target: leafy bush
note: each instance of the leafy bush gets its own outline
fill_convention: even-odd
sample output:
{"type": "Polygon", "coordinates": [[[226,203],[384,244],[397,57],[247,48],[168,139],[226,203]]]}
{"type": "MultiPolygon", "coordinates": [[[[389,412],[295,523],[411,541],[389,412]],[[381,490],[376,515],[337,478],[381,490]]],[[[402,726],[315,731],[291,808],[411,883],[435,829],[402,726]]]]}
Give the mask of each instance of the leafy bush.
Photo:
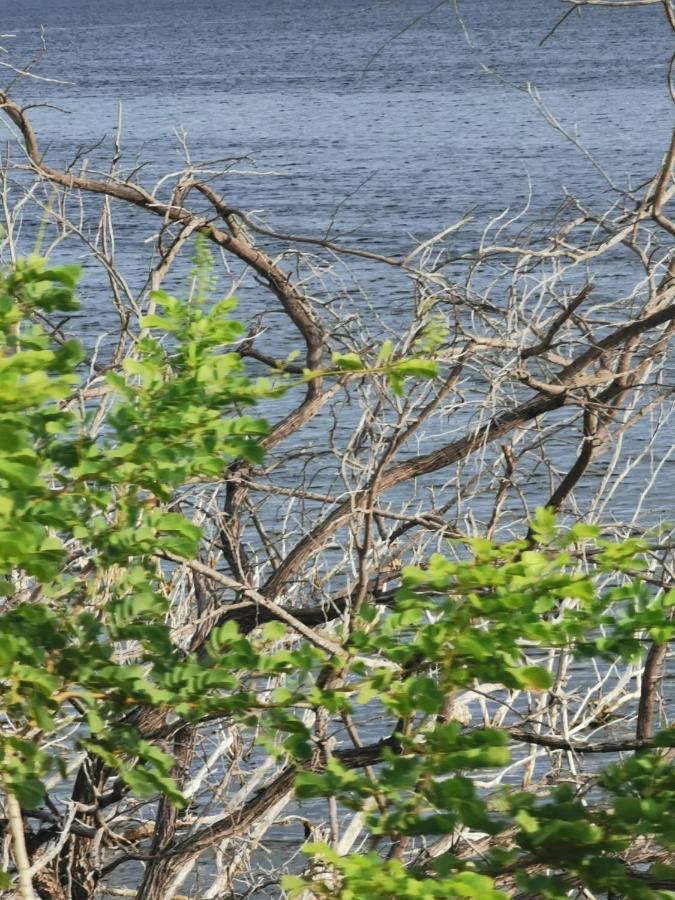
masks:
{"type": "Polygon", "coordinates": [[[163,314],[150,316],[142,323],[149,332],[125,361],[123,374],[105,374],[113,399],[99,434],[92,434],[87,410],[71,402],[83,353],[77,341],[58,342],[41,320],[45,314],[75,310],[76,267],[49,268],[42,259],[30,259],[2,278],[0,292],[0,588],[5,599],[0,624],[0,671],[6,687],[1,705],[15,732],[2,738],[3,780],[25,808],[32,809],[44,799],[43,777],[54,763],[66,761],[37,749],[38,744],[67,725],[86,724],[88,736],[78,727],[76,743],[112,765],[141,797],[162,788],[180,800],[169,779],[170,760],[123,722],[132,705],[189,710],[199,716],[203,685],[231,679],[226,665],[193,661],[172,642],[165,618],[168,600],[161,590],[158,559],[174,554],[190,558],[196,551],[201,531],[184,516],[161,505],[191,478],[218,474],[228,459],[260,460],[260,437],[267,432],[264,421],[240,414],[270,388],[248,381],[237,354],[224,349],[241,334],[241,326],[229,318],[232,302],[219,303],[208,311],[157,292],[152,298],[163,314]],[[118,661],[120,642],[134,642],[134,665],[118,661]],[[143,767],[123,761],[135,758],[145,761],[143,767]]]}
{"type": "MultiPolygon", "coordinates": [[[[562,782],[536,791],[510,790],[506,779],[482,788],[476,781],[506,767],[523,746],[547,742],[541,733],[462,723],[462,694],[488,681],[492,691],[556,695],[551,651],[565,651],[600,665],[641,659],[646,638],[658,647],[672,638],[671,612],[675,594],[653,591],[639,578],[643,541],[606,542],[594,528],[579,525],[561,533],[550,510],[538,511],[526,540],[497,545],[485,540],[464,542],[461,559],[435,555],[423,566],[404,570],[401,587],[385,598],[364,598],[347,624],[323,631],[210,566],[208,538],[185,512],[186,488],[195,479],[217,479],[228,461],[259,462],[267,426],[242,411],[280,392],[271,382],[251,382],[231,344],[243,335],[228,301],[208,307],[201,293],[188,304],[155,292],[156,311],[140,323],[145,330],[119,372],[102,373],[111,400],[99,424],[76,390],[83,353],[76,341],[60,341],[47,316],[75,309],[76,268],[49,268],[43,260],[29,259],[0,280],[0,589],[0,674],[5,725],[0,736],[0,780],[26,813],[48,801],[46,782],[54,773],[67,782],[77,753],[85,753],[92,804],[108,783],[116,801],[152,799],[179,811],[190,803],[181,790],[176,751],[168,752],[167,739],[183,727],[220,720],[259,730],[282,767],[276,785],[309,802],[321,797],[359,814],[371,851],[343,854],[324,842],[305,845],[312,862],[305,873],[282,881],[289,895],[377,898],[506,897],[512,889],[547,898],[567,897],[574,888],[634,898],[674,896],[675,872],[667,862],[674,838],[675,774],[661,749],[674,743],[670,730],[643,741],[548,742],[553,752],[613,754],[586,796],[562,782]],[[183,560],[188,571],[244,598],[267,617],[242,630],[224,605],[206,640],[186,645],[172,627],[168,597],[183,560]],[[334,747],[312,727],[318,720],[348,723],[365,715],[382,723],[382,740],[366,746],[334,747]],[[649,842],[650,868],[633,862],[632,850],[649,842]],[[396,854],[405,845],[419,850],[406,861],[396,854]]],[[[434,377],[434,365],[421,359],[387,365],[385,351],[375,371],[401,392],[405,376],[434,377]]],[[[369,376],[360,361],[343,357],[333,361],[340,378],[369,376]]],[[[203,847],[180,843],[167,864],[178,865],[203,847]]]]}

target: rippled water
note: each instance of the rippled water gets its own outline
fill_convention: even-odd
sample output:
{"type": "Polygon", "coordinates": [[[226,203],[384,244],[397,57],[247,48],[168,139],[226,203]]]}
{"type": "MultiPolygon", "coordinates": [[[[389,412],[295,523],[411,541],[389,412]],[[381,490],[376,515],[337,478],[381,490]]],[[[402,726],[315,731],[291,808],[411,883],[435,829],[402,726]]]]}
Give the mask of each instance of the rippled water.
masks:
{"type": "Polygon", "coordinates": [[[534,82],[549,105],[618,180],[639,181],[653,172],[667,144],[673,111],[664,88],[669,36],[658,8],[619,12],[587,11],[580,20],[571,16],[543,48],[537,44],[565,7],[540,0],[481,0],[459,3],[472,46],[468,43],[450,1],[403,30],[432,4],[424,0],[339,0],[210,0],[89,3],[85,0],[4,0],[2,30],[17,35],[3,40],[15,60],[25,59],[37,46],[36,26],[43,23],[49,48],[44,73],[76,82],[70,87],[24,85],[18,93],[58,103],[69,115],[38,108],[32,113],[44,141],[49,140],[51,158],[71,156],[74,147],[94,142],[114,128],[118,100],[124,103],[124,145],[130,160],[138,154],[160,172],[180,163],[175,129],[186,130],[194,160],[250,154],[260,170],[275,169],[281,177],[233,181],[232,199],[244,208],[264,208],[274,224],[304,231],[324,228],[337,201],[369,179],[340,210],[338,230],[352,230],[392,251],[412,233],[422,238],[475,206],[478,219],[524,198],[530,176],[541,206],[559,197],[561,184],[588,196],[602,187],[589,163],[546,125],[526,94],[486,73],[481,66],[491,67],[516,86],[534,82]]]}
{"type": "MultiPolygon", "coordinates": [[[[261,211],[273,227],[302,234],[323,234],[331,222],[334,237],[392,255],[411,246],[411,236],[421,240],[470,211],[474,222],[463,234],[470,243],[488,219],[505,208],[518,209],[532,191],[532,212],[554,208],[566,187],[602,209],[608,203],[607,186],[587,158],[543,120],[524,88],[535,83],[548,107],[620,185],[639,184],[654,172],[668,143],[673,115],[665,84],[670,39],[661,8],[585,10],[583,16],[570,16],[543,47],[539,44],[566,7],[541,0],[460,0],[433,4],[428,0],[311,0],[165,0],[90,2],[83,0],[3,0],[2,41],[14,63],[28,61],[39,46],[38,25],[44,26],[48,52],[40,73],[74,82],[70,85],[25,82],[14,90],[21,101],[57,104],[64,112],[38,105],[30,113],[50,162],[70,159],[76,148],[104,144],[87,152],[94,164],[109,153],[121,101],[126,172],[143,161],[138,177],[150,188],[157,174],[181,168],[182,152],[177,133],[186,134],[193,161],[237,158],[236,174],[220,182],[231,205],[261,211]]],[[[126,210],[117,217],[119,263],[133,290],[141,290],[156,223],[139,211],[126,210]]],[[[410,314],[410,289],[404,278],[357,263],[354,276],[367,289],[374,308],[392,325],[410,314]]],[[[84,306],[77,327],[85,338],[93,338],[112,314],[106,279],[88,270],[84,306]]],[[[280,315],[273,315],[268,350],[284,357],[297,343],[280,315]]],[[[596,274],[596,295],[625,287],[622,262],[614,259],[596,274]]],[[[616,503],[629,509],[643,481],[636,472],[616,503]]],[[[242,316],[259,312],[259,291],[241,290],[242,316]]],[[[668,514],[675,497],[672,477],[659,497],[659,514],[668,514]]],[[[587,476],[588,483],[602,476],[602,461],[587,476]]],[[[647,438],[645,429],[634,431],[636,446],[647,438]]],[[[665,434],[665,449],[675,436],[665,434]]]]}

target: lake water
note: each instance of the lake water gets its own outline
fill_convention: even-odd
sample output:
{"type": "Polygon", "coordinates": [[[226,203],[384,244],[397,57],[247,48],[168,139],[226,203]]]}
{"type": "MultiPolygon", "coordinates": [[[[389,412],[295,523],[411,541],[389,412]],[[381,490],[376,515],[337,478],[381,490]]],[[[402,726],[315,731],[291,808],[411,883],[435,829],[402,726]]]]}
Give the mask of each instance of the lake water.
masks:
{"type": "Polygon", "coordinates": [[[54,152],[96,140],[114,127],[117,101],[125,102],[125,150],[156,161],[160,169],[179,161],[174,129],[186,129],[195,160],[250,154],[261,169],[273,168],[286,176],[256,195],[247,183],[238,192],[242,204],[262,199],[271,220],[306,228],[324,225],[334,203],[368,176],[372,177],[345,210],[345,227],[370,222],[383,242],[400,240],[410,231],[421,235],[477,203],[486,213],[513,203],[529,172],[542,195],[558,196],[561,183],[586,193],[597,183],[586,162],[539,118],[528,98],[483,72],[484,64],[515,84],[536,83],[549,104],[618,179],[652,173],[668,139],[673,110],[663,89],[670,37],[658,8],[611,13],[598,9],[569,19],[543,48],[537,44],[565,7],[536,0],[459,2],[473,47],[469,46],[449,1],[394,40],[394,36],[432,4],[426,0],[340,0],[192,0],[189,5],[172,0],[94,4],[81,0],[3,0],[2,31],[17,34],[3,42],[16,62],[37,47],[36,25],[44,24],[49,51],[42,73],[75,81],[74,87],[48,87],[47,95],[70,113],[56,118],[46,110],[32,113],[54,152]]]}
{"type": "MultiPolygon", "coordinates": [[[[538,44],[566,7],[541,0],[486,0],[432,3],[427,0],[312,0],[204,0],[89,3],[85,0],[3,0],[2,40],[14,64],[28,61],[39,47],[38,25],[44,26],[49,51],[39,73],[72,81],[73,85],[25,82],[14,90],[20,101],[57,104],[64,112],[38,105],[30,114],[51,163],[71,158],[76,148],[103,144],[88,153],[94,163],[109,153],[120,101],[123,105],[123,143],[127,173],[142,161],[139,178],[150,188],[156,175],[180,168],[183,154],[177,132],[186,133],[193,161],[244,157],[220,186],[233,206],[260,211],[274,228],[304,234],[323,234],[332,220],[332,235],[347,243],[394,255],[471,211],[474,220],[463,238],[471,243],[489,218],[505,208],[518,209],[532,189],[532,211],[552,209],[566,188],[604,209],[608,188],[586,157],[547,125],[522,87],[535,83],[547,105],[621,185],[638,184],[654,172],[668,144],[673,111],[664,83],[671,37],[659,6],[624,11],[586,10],[583,16],[570,16],[543,47],[538,44]]],[[[148,243],[157,226],[144,214],[128,209],[118,219],[118,261],[133,290],[140,291],[147,271],[148,243]]],[[[403,279],[356,263],[354,273],[376,311],[393,327],[409,315],[411,291],[403,279]]],[[[105,278],[90,272],[78,332],[92,339],[112,315],[105,278]]],[[[284,357],[298,342],[273,312],[268,349],[284,357]]],[[[615,259],[596,273],[596,293],[624,288],[622,262],[615,259]]],[[[259,292],[240,291],[244,316],[258,312],[259,292]]],[[[659,510],[666,515],[675,498],[672,488],[660,496],[659,510]]],[[[638,477],[632,490],[620,499],[630,507],[641,481],[638,477]]]]}
{"type": "MultiPolygon", "coordinates": [[[[323,235],[327,228],[342,242],[395,256],[470,212],[473,217],[461,240],[475,244],[486,221],[504,209],[518,210],[532,191],[531,216],[556,207],[565,188],[602,210],[612,201],[605,182],[585,156],[546,123],[523,88],[534,83],[548,107],[621,186],[637,185],[654,173],[669,141],[674,112],[664,83],[672,38],[660,7],[615,11],[592,9],[568,18],[543,47],[539,44],[566,7],[537,0],[462,0],[434,4],[428,0],[313,0],[204,0],[89,3],[84,0],[4,0],[1,41],[13,63],[25,64],[41,46],[38,26],[43,25],[48,50],[38,72],[73,84],[25,81],[14,89],[17,100],[36,104],[30,113],[48,161],[58,165],[83,147],[93,166],[109,157],[120,101],[123,106],[123,172],[142,164],[136,176],[150,189],[156,176],[182,167],[181,134],[185,133],[193,161],[235,159],[233,173],[217,181],[232,206],[261,212],[272,227],[293,233],[323,235]]],[[[361,287],[373,309],[373,341],[385,327],[404,329],[411,319],[412,290],[404,276],[356,259],[344,284],[354,309],[362,312],[361,287]]],[[[139,211],[126,209],[116,215],[118,262],[134,293],[143,290],[156,221],[139,211]]],[[[93,267],[76,240],[60,248],[64,258],[80,255],[86,265],[83,308],[74,327],[90,344],[104,327],[116,325],[105,274],[93,267]]],[[[653,461],[671,452],[675,434],[665,427],[650,459],[632,471],[610,502],[610,513],[629,519],[653,461]]],[[[615,255],[595,268],[595,297],[614,296],[633,286],[637,264],[615,255]]],[[[266,350],[283,358],[299,344],[283,315],[267,306],[266,350]]],[[[674,465],[667,459],[646,511],[651,520],[671,515],[675,502],[674,465]]],[[[549,495],[548,473],[534,466],[522,480],[531,504],[544,503],[549,495]]],[[[260,289],[251,281],[238,291],[244,320],[260,312],[260,289]]],[[[607,455],[592,466],[577,492],[583,498],[603,482],[607,455]]],[[[630,433],[629,457],[644,447],[652,426],[648,419],[630,433]]],[[[302,433],[312,448],[325,445],[325,418],[302,433]]],[[[576,450],[577,436],[557,450],[562,467],[576,450]]],[[[324,460],[319,458],[312,488],[326,490],[324,460]]],[[[278,477],[294,487],[298,469],[291,465],[278,477]]],[[[347,440],[354,423],[343,410],[341,423],[347,440]]],[[[171,286],[182,291],[188,259],[171,286]]],[[[36,229],[26,227],[26,247],[30,247],[36,229]]],[[[309,286],[319,298],[323,287],[318,281],[309,286]]]]}
{"type": "Polygon", "coordinates": [[[259,171],[274,170],[279,177],[233,178],[230,200],[242,208],[264,209],[271,224],[305,233],[324,230],[337,203],[355,190],[341,208],[335,227],[392,252],[409,243],[408,234],[423,238],[473,208],[478,222],[526,197],[529,176],[535,187],[535,204],[543,206],[559,198],[562,184],[588,198],[603,186],[587,160],[545,124],[526,95],[482,70],[485,65],[516,86],[535,83],[550,107],[620,183],[639,181],[653,172],[667,145],[673,112],[664,85],[670,37],[659,8],[610,13],[590,9],[579,19],[571,16],[543,48],[538,43],[565,7],[535,0],[459,2],[472,47],[468,43],[450,1],[403,30],[433,4],[425,0],[340,0],[209,0],[88,3],[84,0],[3,0],[2,31],[16,36],[2,39],[14,62],[26,61],[38,45],[36,26],[43,24],[49,49],[41,74],[73,80],[72,86],[26,84],[16,91],[20,99],[48,100],[67,110],[67,116],[44,108],[31,114],[52,160],[71,157],[75,147],[94,143],[114,129],[119,101],[124,103],[124,146],[129,169],[138,157],[151,164],[144,177],[180,165],[177,129],[185,130],[195,161],[249,155],[259,171]]]}

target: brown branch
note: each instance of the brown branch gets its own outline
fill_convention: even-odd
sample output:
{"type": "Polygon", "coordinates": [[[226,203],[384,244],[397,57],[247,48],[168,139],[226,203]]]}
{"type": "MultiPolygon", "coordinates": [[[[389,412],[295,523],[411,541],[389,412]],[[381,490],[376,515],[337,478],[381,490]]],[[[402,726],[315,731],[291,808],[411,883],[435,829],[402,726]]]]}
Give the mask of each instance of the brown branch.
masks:
{"type": "Polygon", "coordinates": [[[675,236],[675,223],[666,216],[662,211],[666,201],[666,196],[669,184],[672,179],[675,165],[675,128],[672,135],[671,143],[664,162],[657,184],[652,208],[653,216],[656,222],[669,232],[670,234],[675,236]]]}
{"type": "Polygon", "coordinates": [[[497,524],[498,518],[506,498],[508,490],[512,483],[512,477],[515,470],[515,460],[511,448],[505,444],[501,448],[505,463],[504,475],[500,479],[491,514],[486,530],[486,538],[492,541],[497,524]]]}
{"type": "Polygon", "coordinates": [[[653,715],[655,698],[663,664],[665,660],[668,647],[667,643],[660,644],[652,643],[646,658],[642,676],[636,731],[636,741],[647,741],[653,736],[653,715]]]}
{"type": "MultiPolygon", "coordinates": [[[[152,862],[147,866],[138,891],[140,897],[151,897],[155,894],[158,871],[164,851],[170,847],[175,838],[179,822],[179,810],[164,796],[159,800],[151,850],[152,862]]],[[[180,784],[184,783],[186,774],[189,770],[193,756],[197,731],[196,726],[191,724],[182,726],[175,734],[173,744],[173,753],[174,763],[171,775],[180,784]]]]}
{"type": "Polygon", "coordinates": [[[286,624],[313,644],[331,655],[346,659],[347,655],[344,649],[339,645],[314,631],[298,618],[295,613],[275,603],[250,586],[241,583],[196,560],[186,560],[166,551],[162,551],[158,556],[184,566],[237,593],[248,598],[265,609],[273,618],[286,624]]]}
{"type": "MultiPolygon", "coordinates": [[[[253,797],[237,810],[224,816],[212,824],[200,828],[163,851],[152,863],[154,873],[152,883],[146,885],[142,900],[166,900],[165,888],[186,863],[228,838],[242,834],[272,806],[293,790],[294,779],[299,769],[294,765],[289,765],[253,797]]],[[[400,746],[395,737],[391,736],[368,746],[334,751],[333,755],[345,768],[361,768],[380,762],[384,750],[388,749],[395,753],[400,751],[400,746]]],[[[120,860],[114,860],[102,869],[105,875],[122,862],[132,859],[142,859],[144,855],[129,853],[120,860]]],[[[323,754],[317,754],[313,762],[305,768],[315,771],[321,771],[323,767],[323,754]]]]}
{"type": "MultiPolygon", "coordinates": [[[[142,208],[168,221],[176,222],[185,226],[200,222],[196,229],[217,245],[232,253],[264,279],[279,300],[283,308],[300,332],[306,345],[308,368],[316,370],[320,365],[324,340],[323,329],[314,314],[306,297],[296,290],[286,275],[264,254],[256,248],[239,232],[237,236],[225,233],[183,206],[165,205],[138,185],[117,181],[110,178],[102,181],[60,172],[46,165],[42,158],[34,132],[22,109],[0,91],[0,106],[9,118],[20,130],[29,161],[42,177],[67,189],[108,196],[142,208]]],[[[225,217],[227,212],[214,192],[195,181],[194,186],[202,192],[225,217]]],[[[308,382],[307,396],[314,396],[320,392],[320,378],[308,382]]]]}
{"type": "MultiPolygon", "coordinates": [[[[436,472],[453,464],[470,455],[478,448],[493,442],[513,430],[524,426],[545,413],[558,409],[565,404],[566,393],[552,396],[540,393],[512,409],[494,417],[488,425],[476,429],[464,437],[441,448],[394,466],[384,472],[379,482],[378,493],[384,492],[406,481],[436,472]]],[[[294,547],[283,562],[265,584],[262,591],[266,596],[275,597],[283,591],[285,585],[304,562],[322,547],[332,534],[347,522],[355,504],[363,501],[366,492],[361,491],[351,499],[342,503],[334,510],[294,547]]],[[[635,336],[675,320],[675,303],[642,318],[623,325],[588,349],[561,371],[558,377],[560,386],[574,387],[576,376],[605,353],[635,336]]]]}
{"type": "Polygon", "coordinates": [[[550,735],[544,735],[517,729],[507,728],[507,732],[513,739],[522,743],[535,745],[551,749],[584,754],[607,754],[640,750],[653,749],[656,745],[653,740],[646,738],[629,738],[621,740],[591,742],[574,742],[550,735]]]}
{"type": "Polygon", "coordinates": [[[526,348],[520,354],[521,360],[525,360],[534,356],[538,356],[550,349],[554,338],[560,329],[590,294],[593,289],[593,285],[589,283],[572,299],[554,319],[540,342],[532,347],[526,348]]]}

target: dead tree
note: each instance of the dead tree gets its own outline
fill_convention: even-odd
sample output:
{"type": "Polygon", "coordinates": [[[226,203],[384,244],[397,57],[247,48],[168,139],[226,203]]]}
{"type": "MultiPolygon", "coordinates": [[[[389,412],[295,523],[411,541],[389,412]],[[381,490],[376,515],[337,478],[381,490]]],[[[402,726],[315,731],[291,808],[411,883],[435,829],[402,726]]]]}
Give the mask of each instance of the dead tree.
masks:
{"type": "MultiPolygon", "coordinates": [[[[466,237],[469,215],[401,255],[391,256],[317,236],[281,233],[220,193],[218,177],[190,164],[149,191],[120,171],[121,150],[116,145],[110,170],[95,177],[79,159],[64,171],[51,166],[17,97],[2,93],[0,104],[17,140],[2,174],[3,252],[7,261],[20,254],[22,219],[45,214],[50,250],[79,240],[107,276],[118,324],[105,356],[94,346],[79,401],[95,409],[91,429],[101,428],[108,399],[103,376],[133,353],[150,288],[159,289],[183,258],[194,234],[203,235],[214,249],[227,294],[256,285],[258,309],[238,350],[260,371],[289,376],[328,369],[332,354],[353,353],[373,365],[384,340],[391,340],[394,359],[428,353],[440,362],[442,376],[394,396],[381,378],[315,377],[273,420],[262,466],[236,464],[172,501],[192,514],[207,536],[201,557],[166,571],[176,643],[199,653],[214,626],[233,619],[246,634],[275,619],[288,623],[294,639],[337,648],[336,624],[346,641],[355,609],[367,598],[386,611],[403,564],[421,563],[450,536],[523,537],[534,507],[551,506],[565,520],[598,523],[606,534],[631,535],[649,523],[650,504],[667,477],[674,393],[668,367],[675,328],[674,181],[675,135],[652,179],[638,190],[616,189],[611,206],[598,210],[568,194],[553,220],[533,229],[526,213],[491,220],[476,240],[466,237]],[[130,206],[145,212],[156,252],[146,280],[132,287],[117,267],[115,221],[130,206]],[[394,322],[376,296],[366,295],[364,273],[382,270],[389,283],[407,284],[409,303],[394,322]],[[613,265],[626,275],[617,293],[594,286],[613,265]],[[284,313],[283,354],[266,320],[270,310],[284,313]],[[618,501],[629,482],[636,500],[630,510],[618,501]],[[21,201],[9,202],[9,184],[23,186],[21,201]],[[91,227],[92,196],[98,200],[98,221],[91,227]]],[[[359,820],[342,821],[335,808],[299,810],[293,801],[293,767],[265,757],[254,734],[227,719],[188,725],[139,708],[128,715],[145,736],[173,753],[176,779],[193,806],[180,814],[165,799],[139,806],[101,764],[83,755],[73,760],[69,797],[56,796],[25,820],[35,888],[44,900],[114,895],[159,900],[186,892],[202,898],[278,894],[278,859],[268,866],[263,850],[284,825],[291,858],[307,840],[323,834],[344,854],[363,839],[359,820]],[[124,890],[125,871],[138,887],[124,890]]],[[[506,728],[523,752],[489,784],[509,777],[530,790],[563,772],[583,790],[593,781],[593,758],[649,747],[657,719],[668,719],[661,686],[668,653],[654,646],[643,669],[580,670],[559,650],[549,654],[557,688],[546,696],[519,697],[483,684],[449,701],[447,717],[506,728]]],[[[396,747],[393,723],[382,721],[368,727],[326,712],[312,724],[321,740],[330,735],[335,757],[354,768],[376,765],[385,747],[396,747]]],[[[664,590],[673,584],[671,538],[661,534],[647,577],[664,590]]],[[[412,861],[444,852],[448,839],[430,847],[401,847],[401,855],[412,861]]],[[[482,851],[461,835],[451,837],[456,854],[482,851]]],[[[603,5],[605,0],[575,0],[571,6],[603,5]]],[[[561,127],[533,92],[552,127],[561,127]]],[[[660,5],[675,29],[669,2],[660,5]]]]}

